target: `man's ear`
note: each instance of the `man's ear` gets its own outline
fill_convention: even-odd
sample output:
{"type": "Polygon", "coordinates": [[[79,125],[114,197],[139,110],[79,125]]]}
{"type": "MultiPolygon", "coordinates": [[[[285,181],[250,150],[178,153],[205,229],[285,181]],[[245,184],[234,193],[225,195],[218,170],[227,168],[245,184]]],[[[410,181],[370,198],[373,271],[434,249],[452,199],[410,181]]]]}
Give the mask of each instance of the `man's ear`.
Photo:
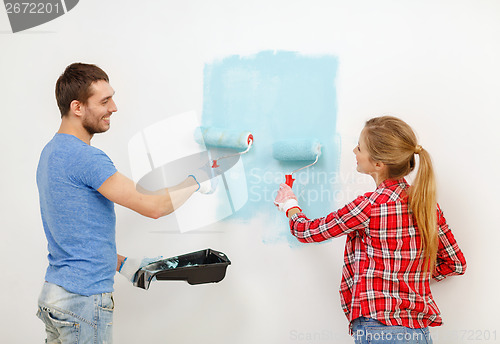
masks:
{"type": "Polygon", "coordinates": [[[77,100],[73,100],[70,104],[70,112],[75,114],[75,115],[79,117],[82,116],[82,104],[81,102],[77,100]]]}

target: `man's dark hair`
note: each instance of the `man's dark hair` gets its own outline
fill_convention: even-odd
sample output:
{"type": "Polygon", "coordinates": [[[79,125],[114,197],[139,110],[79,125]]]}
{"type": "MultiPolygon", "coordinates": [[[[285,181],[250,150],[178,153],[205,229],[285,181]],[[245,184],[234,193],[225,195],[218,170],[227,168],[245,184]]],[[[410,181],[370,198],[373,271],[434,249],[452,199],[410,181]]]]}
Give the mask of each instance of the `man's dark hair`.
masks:
{"type": "Polygon", "coordinates": [[[91,87],[92,83],[102,80],[109,82],[108,75],[100,68],[93,64],[73,63],[67,67],[62,75],[58,79],[56,83],[55,93],[58,106],[61,113],[61,117],[67,115],[70,109],[70,105],[73,100],[77,100],[83,104],[86,104],[90,96],[92,96],[92,91],[91,87]]]}

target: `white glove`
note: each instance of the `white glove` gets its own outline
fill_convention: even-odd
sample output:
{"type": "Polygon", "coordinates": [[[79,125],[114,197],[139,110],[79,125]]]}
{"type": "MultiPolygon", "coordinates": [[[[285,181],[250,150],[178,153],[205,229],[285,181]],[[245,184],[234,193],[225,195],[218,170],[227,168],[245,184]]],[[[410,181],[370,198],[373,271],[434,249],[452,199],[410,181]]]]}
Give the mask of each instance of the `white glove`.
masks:
{"type": "Polygon", "coordinates": [[[123,262],[118,272],[130,281],[130,282],[134,283],[136,280],[136,274],[138,270],[145,266],[162,259],[164,256],[160,256],[153,258],[136,258],[126,257],[123,262]]]}
{"type": "Polygon", "coordinates": [[[197,191],[203,194],[209,194],[214,193],[216,189],[218,184],[218,178],[215,178],[212,168],[208,166],[209,167],[204,167],[197,170],[190,176],[193,177],[198,184],[198,187],[197,191]]]}
{"type": "Polygon", "coordinates": [[[297,198],[290,187],[286,184],[281,184],[276,197],[274,203],[278,208],[278,210],[283,211],[288,217],[288,211],[293,208],[298,208],[301,212],[301,208],[298,206],[298,202],[297,198]]]}

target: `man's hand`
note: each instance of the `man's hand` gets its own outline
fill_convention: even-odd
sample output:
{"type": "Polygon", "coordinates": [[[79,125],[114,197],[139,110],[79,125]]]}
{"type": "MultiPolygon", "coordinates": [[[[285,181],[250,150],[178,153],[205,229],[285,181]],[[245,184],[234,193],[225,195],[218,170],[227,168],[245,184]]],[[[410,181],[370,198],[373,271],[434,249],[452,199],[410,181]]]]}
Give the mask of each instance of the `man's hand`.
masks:
{"type": "Polygon", "coordinates": [[[203,194],[209,194],[214,193],[216,189],[218,184],[218,180],[215,176],[214,170],[210,165],[206,164],[195,171],[190,176],[197,182],[199,187],[197,191],[203,194]]]}
{"type": "Polygon", "coordinates": [[[136,274],[138,270],[145,266],[162,259],[162,256],[151,258],[133,258],[127,257],[124,259],[122,264],[118,271],[122,275],[126,278],[133,284],[136,280],[136,274]]]}

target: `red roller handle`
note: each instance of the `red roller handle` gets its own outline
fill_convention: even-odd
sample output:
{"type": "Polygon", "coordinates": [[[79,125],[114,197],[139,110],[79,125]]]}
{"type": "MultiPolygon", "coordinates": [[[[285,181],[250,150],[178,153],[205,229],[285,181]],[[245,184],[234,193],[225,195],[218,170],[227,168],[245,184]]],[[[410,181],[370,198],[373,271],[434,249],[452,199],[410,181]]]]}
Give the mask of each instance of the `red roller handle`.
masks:
{"type": "Polygon", "coordinates": [[[294,183],[295,179],[293,179],[291,174],[287,174],[286,176],[285,174],[285,182],[291,189],[293,185],[293,181],[294,183]]]}

